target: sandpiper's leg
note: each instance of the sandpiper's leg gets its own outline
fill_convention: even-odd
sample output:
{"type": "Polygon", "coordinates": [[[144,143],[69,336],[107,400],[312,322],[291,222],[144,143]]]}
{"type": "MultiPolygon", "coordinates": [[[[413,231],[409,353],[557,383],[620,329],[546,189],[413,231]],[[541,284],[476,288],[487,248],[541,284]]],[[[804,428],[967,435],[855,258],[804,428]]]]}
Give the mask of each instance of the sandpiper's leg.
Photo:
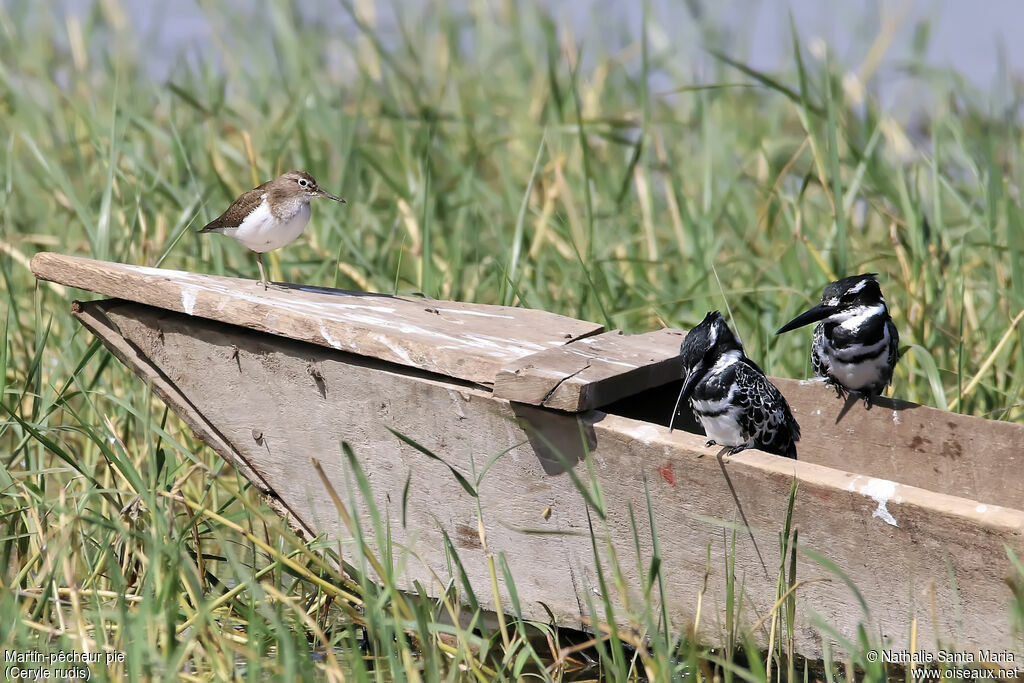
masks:
{"type": "Polygon", "coordinates": [[[265,275],[264,266],[262,260],[263,253],[256,252],[260,276],[260,281],[265,291],[268,289],[268,283],[265,275]]]}

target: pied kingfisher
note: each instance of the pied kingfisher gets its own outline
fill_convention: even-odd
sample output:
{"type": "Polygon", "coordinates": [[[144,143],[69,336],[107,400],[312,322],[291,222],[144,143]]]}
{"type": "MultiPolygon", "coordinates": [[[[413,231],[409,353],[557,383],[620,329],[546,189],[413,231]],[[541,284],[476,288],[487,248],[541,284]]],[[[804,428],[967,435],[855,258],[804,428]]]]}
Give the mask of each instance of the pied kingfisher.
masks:
{"type": "Polygon", "coordinates": [[[708,438],[706,446],[719,445],[729,448],[729,454],[735,454],[750,447],[796,459],[796,443],[800,438],[800,429],[786,400],[755,363],[745,356],[741,342],[732,332],[719,312],[708,313],[701,323],[688,332],[682,343],[680,353],[685,380],[670,421],[670,432],[680,404],[689,401],[708,438]]]}
{"type": "Polygon", "coordinates": [[[863,397],[866,407],[870,408],[873,397],[879,395],[891,383],[893,370],[899,358],[899,334],[890,316],[875,273],[869,273],[847,277],[830,284],[824,289],[820,304],[801,314],[778,330],[776,335],[820,320],[814,331],[811,352],[812,367],[816,375],[825,378],[842,398],[849,391],[857,392],[863,397]]]}

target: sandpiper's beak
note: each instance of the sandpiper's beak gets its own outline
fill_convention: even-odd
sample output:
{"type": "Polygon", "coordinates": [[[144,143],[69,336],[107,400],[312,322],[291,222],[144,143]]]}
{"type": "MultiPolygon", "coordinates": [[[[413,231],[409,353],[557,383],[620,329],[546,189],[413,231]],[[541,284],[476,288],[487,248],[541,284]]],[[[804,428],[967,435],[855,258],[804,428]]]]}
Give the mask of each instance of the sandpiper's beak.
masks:
{"type": "Polygon", "coordinates": [[[779,329],[775,334],[780,334],[809,324],[823,320],[836,312],[836,307],[824,304],[819,304],[799,315],[779,329]]]}
{"type": "Polygon", "coordinates": [[[313,196],[326,198],[345,204],[346,200],[324,191],[318,188],[313,196]]]}

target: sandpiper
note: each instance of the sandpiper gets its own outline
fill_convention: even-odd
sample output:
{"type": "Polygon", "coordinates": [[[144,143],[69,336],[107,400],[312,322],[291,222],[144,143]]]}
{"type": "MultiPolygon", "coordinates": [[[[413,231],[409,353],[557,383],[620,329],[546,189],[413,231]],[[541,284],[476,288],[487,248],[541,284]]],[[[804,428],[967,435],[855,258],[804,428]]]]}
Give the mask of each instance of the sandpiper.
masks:
{"type": "Polygon", "coordinates": [[[200,234],[214,232],[235,238],[246,247],[256,253],[261,283],[266,291],[268,285],[262,261],[263,253],[280,248],[291,242],[301,234],[310,219],[310,199],[321,196],[345,204],[343,199],[319,189],[316,180],[305,171],[296,170],[288,172],[241,195],[218,217],[199,230],[200,234]]]}

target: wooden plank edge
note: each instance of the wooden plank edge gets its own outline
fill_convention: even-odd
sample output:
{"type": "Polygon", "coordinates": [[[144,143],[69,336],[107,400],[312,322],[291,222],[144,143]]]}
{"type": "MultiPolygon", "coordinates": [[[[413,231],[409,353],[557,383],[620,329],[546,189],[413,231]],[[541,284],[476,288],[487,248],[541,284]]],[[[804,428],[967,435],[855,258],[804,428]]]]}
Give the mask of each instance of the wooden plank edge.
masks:
{"type": "MultiPolygon", "coordinates": [[[[371,324],[316,316],[317,307],[327,301],[267,299],[255,281],[69,256],[53,252],[39,252],[33,256],[29,266],[37,278],[141,304],[289,338],[302,342],[346,351],[475,383],[489,389],[493,384],[496,365],[510,357],[529,354],[550,344],[558,346],[603,332],[603,325],[541,310],[401,297],[387,297],[401,301],[403,306],[436,314],[450,306],[468,310],[471,315],[496,315],[482,311],[508,308],[528,318],[535,316],[565,325],[564,336],[543,341],[496,337],[480,339],[481,333],[456,340],[462,344],[484,350],[453,363],[450,354],[422,354],[417,351],[430,347],[430,343],[406,346],[371,324]],[[257,305],[263,316],[240,319],[231,307],[225,310],[226,299],[240,300],[257,305]],[[292,320],[292,330],[279,329],[282,317],[292,320]],[[494,352],[495,343],[504,348],[494,352]],[[364,341],[366,345],[355,343],[356,338],[364,341]],[[152,287],[129,286],[141,283],[152,287]],[[297,305],[305,308],[297,312],[297,305]],[[497,352],[498,360],[491,358],[497,352]],[[140,291],[148,295],[135,295],[140,291]]],[[[326,294],[317,288],[289,285],[291,289],[316,295],[326,294]]],[[[366,297],[382,296],[371,293],[346,293],[351,296],[366,297]]]]}
{"type": "MultiPolygon", "coordinates": [[[[1024,543],[1024,509],[981,503],[975,500],[929,490],[910,485],[798,460],[786,458],[755,449],[749,449],[726,458],[726,467],[752,468],[768,474],[794,477],[800,482],[858,495],[874,500],[882,508],[890,502],[899,505],[915,506],[942,515],[955,516],[972,523],[1016,536],[1024,543]]],[[[664,427],[609,414],[594,426],[613,431],[637,440],[649,447],[662,447],[675,458],[693,455],[700,457],[714,457],[718,449],[704,447],[704,436],[676,430],[671,433],[664,427]]]]}
{"type": "Polygon", "coordinates": [[[665,359],[632,369],[599,382],[589,382],[578,374],[560,383],[553,392],[551,398],[542,404],[546,407],[563,410],[578,411],[600,408],[639,393],[679,379],[681,371],[679,357],[665,359]]]}
{"type": "Polygon", "coordinates": [[[681,372],[678,349],[686,331],[668,328],[627,336],[620,330],[591,334],[571,341],[565,345],[542,351],[521,358],[499,370],[494,383],[494,393],[496,397],[527,404],[568,412],[580,412],[601,407],[681,378],[681,372]],[[588,348],[590,344],[599,344],[602,337],[620,336],[622,341],[635,340],[639,352],[647,351],[649,355],[659,355],[656,346],[669,341],[665,356],[646,363],[634,365],[620,372],[595,379],[585,376],[595,363],[611,365],[627,365],[621,358],[604,356],[588,348]],[[555,358],[565,364],[565,370],[560,371],[549,364],[555,358]],[[556,357],[552,353],[564,352],[556,357]]]}

